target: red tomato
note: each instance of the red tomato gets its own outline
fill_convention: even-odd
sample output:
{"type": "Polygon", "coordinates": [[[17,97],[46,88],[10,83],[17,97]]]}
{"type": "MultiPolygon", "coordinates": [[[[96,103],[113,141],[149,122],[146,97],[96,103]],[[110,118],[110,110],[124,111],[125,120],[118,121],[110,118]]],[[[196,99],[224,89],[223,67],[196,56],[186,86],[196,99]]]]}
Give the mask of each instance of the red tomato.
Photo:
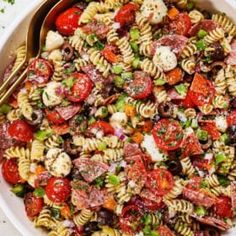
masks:
{"type": "Polygon", "coordinates": [[[201,75],[197,73],[196,73],[192,82],[189,92],[189,96],[190,96],[193,103],[198,106],[203,106],[203,105],[211,103],[213,99],[215,94],[215,90],[213,84],[208,80],[201,75]]]}
{"type": "Polygon", "coordinates": [[[13,122],[12,122],[8,128],[8,133],[11,137],[16,139],[17,140],[24,142],[28,142],[32,140],[33,138],[33,133],[31,127],[25,121],[21,120],[17,120],[13,122]]]}
{"type": "Polygon", "coordinates": [[[229,113],[227,117],[226,116],[228,126],[236,125],[236,110],[232,111],[229,113]]]}
{"type": "Polygon", "coordinates": [[[178,121],[173,120],[169,119],[161,119],[154,127],[152,131],[152,134],[156,143],[156,144],[160,149],[170,151],[170,150],[174,150],[179,148],[182,142],[183,138],[183,131],[181,126],[178,121]]]}
{"type": "Polygon", "coordinates": [[[144,99],[148,97],[152,92],[153,84],[151,78],[144,73],[138,73],[140,72],[134,74],[135,77],[133,81],[131,81],[126,88],[127,93],[133,98],[136,99],[144,99]]]}
{"type": "Polygon", "coordinates": [[[29,65],[28,68],[28,79],[29,81],[41,84],[46,83],[49,79],[53,73],[53,67],[50,62],[45,59],[39,58],[35,58],[37,59],[32,60],[29,65]]]}
{"type": "Polygon", "coordinates": [[[216,215],[220,216],[218,217],[227,218],[232,218],[233,214],[232,209],[231,200],[230,198],[225,196],[222,196],[218,198],[218,200],[213,209],[216,215]]]}
{"type": "Polygon", "coordinates": [[[51,127],[55,133],[55,134],[59,135],[63,135],[69,132],[70,128],[68,124],[66,123],[59,125],[52,125],[51,127]]]}
{"type": "Polygon", "coordinates": [[[190,29],[192,24],[191,25],[191,20],[188,14],[186,13],[179,13],[170,24],[170,31],[173,33],[181,35],[187,35],[187,34],[190,29]]]}
{"type": "Polygon", "coordinates": [[[133,233],[138,232],[142,227],[141,223],[140,225],[141,218],[143,215],[139,207],[134,205],[130,205],[123,208],[119,223],[121,230],[125,233],[127,233],[133,235],[133,233]]]}
{"type": "Polygon", "coordinates": [[[190,90],[188,90],[187,94],[184,100],[182,100],[181,105],[185,107],[186,108],[194,108],[195,106],[195,105],[192,100],[190,94],[190,90]]]}
{"type": "Polygon", "coordinates": [[[56,203],[62,203],[66,201],[69,198],[71,191],[70,181],[68,179],[64,178],[57,177],[54,177],[50,178],[45,189],[47,197],[52,201],[56,203]]]}
{"type": "Polygon", "coordinates": [[[194,158],[193,163],[192,163],[194,167],[197,167],[201,170],[210,170],[212,166],[210,162],[208,161],[210,160],[207,160],[199,158],[194,158]]]}
{"type": "Polygon", "coordinates": [[[113,51],[112,48],[108,46],[106,46],[101,52],[101,53],[105,58],[105,59],[111,63],[116,63],[118,60],[118,56],[114,53],[114,49],[113,51]]]}
{"type": "Polygon", "coordinates": [[[73,35],[75,30],[78,28],[79,24],[79,20],[82,13],[82,10],[79,8],[74,6],[61,13],[57,18],[56,21],[56,27],[57,29],[62,35],[69,36],[73,35]]]}
{"type": "Polygon", "coordinates": [[[115,17],[115,21],[119,23],[122,27],[128,25],[132,24],[134,22],[135,18],[135,13],[139,8],[139,6],[137,4],[133,3],[129,3],[120,8],[120,9],[117,13],[115,17]]]}
{"type": "Polygon", "coordinates": [[[30,192],[26,194],[24,198],[25,210],[27,214],[28,217],[31,218],[36,217],[41,211],[43,207],[43,199],[41,198],[36,197],[32,192],[30,192]]]}
{"type": "Polygon", "coordinates": [[[213,140],[218,140],[220,137],[220,133],[217,129],[216,125],[214,121],[207,121],[206,123],[205,121],[201,127],[203,130],[207,131],[210,136],[211,136],[213,140]]]}
{"type": "Polygon", "coordinates": [[[114,129],[108,122],[102,121],[96,121],[96,122],[89,126],[88,131],[92,133],[93,133],[93,131],[99,132],[98,131],[100,130],[105,134],[103,135],[114,134],[114,129]]]}
{"type": "Polygon", "coordinates": [[[65,119],[62,118],[58,112],[54,110],[52,111],[51,111],[47,109],[45,110],[46,116],[49,122],[55,124],[55,125],[59,125],[65,122],[65,119]]]}
{"type": "Polygon", "coordinates": [[[93,87],[93,83],[92,82],[87,75],[80,73],[73,73],[72,76],[75,80],[75,81],[71,89],[71,90],[67,96],[68,100],[72,101],[73,102],[80,102],[85,100],[89,95],[93,87]]]}
{"type": "Polygon", "coordinates": [[[160,209],[162,204],[161,200],[160,202],[156,202],[151,200],[147,198],[142,198],[142,202],[144,206],[144,208],[145,208],[151,211],[156,211],[160,209]]]}
{"type": "Polygon", "coordinates": [[[21,179],[19,174],[17,160],[15,159],[8,159],[10,160],[5,160],[2,165],[2,174],[4,178],[6,181],[7,182],[11,184],[18,184],[21,179]]]}
{"type": "Polygon", "coordinates": [[[186,186],[186,188],[193,190],[199,190],[201,187],[201,183],[203,180],[203,178],[201,177],[195,177],[191,178],[189,182],[186,186]]]}
{"type": "Polygon", "coordinates": [[[147,176],[146,187],[148,188],[158,196],[163,196],[166,194],[173,188],[174,182],[172,174],[168,171],[164,169],[158,168],[160,169],[156,169],[149,172],[147,176]]]}
{"type": "Polygon", "coordinates": [[[199,155],[203,153],[203,151],[201,147],[201,144],[200,144],[198,139],[194,133],[191,133],[193,134],[188,135],[183,142],[182,145],[183,150],[182,155],[184,157],[196,155],[199,155]]]}
{"type": "Polygon", "coordinates": [[[162,225],[164,226],[160,226],[158,229],[158,233],[160,233],[157,235],[162,236],[175,236],[175,235],[166,225],[162,225]]]}

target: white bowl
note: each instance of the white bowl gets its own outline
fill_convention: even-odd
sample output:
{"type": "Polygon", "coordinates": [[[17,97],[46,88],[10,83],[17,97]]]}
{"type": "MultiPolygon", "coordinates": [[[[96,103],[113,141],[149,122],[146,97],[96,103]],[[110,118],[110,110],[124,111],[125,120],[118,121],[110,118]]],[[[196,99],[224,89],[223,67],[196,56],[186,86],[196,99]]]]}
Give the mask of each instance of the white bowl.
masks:
{"type": "MultiPolygon", "coordinates": [[[[10,192],[10,187],[3,179],[0,170],[0,206],[9,219],[13,223],[23,236],[42,236],[47,234],[41,230],[36,229],[26,216],[24,209],[23,201],[10,192]]],[[[15,49],[24,41],[30,17],[33,13],[36,8],[43,0],[34,0],[14,21],[3,36],[0,42],[0,59],[1,57],[0,75],[2,75],[5,67],[7,66],[15,49]]],[[[236,22],[236,0],[196,0],[200,8],[212,11],[218,10],[224,12],[236,22]]],[[[236,229],[233,228],[224,235],[231,236],[236,236],[236,229]]]]}

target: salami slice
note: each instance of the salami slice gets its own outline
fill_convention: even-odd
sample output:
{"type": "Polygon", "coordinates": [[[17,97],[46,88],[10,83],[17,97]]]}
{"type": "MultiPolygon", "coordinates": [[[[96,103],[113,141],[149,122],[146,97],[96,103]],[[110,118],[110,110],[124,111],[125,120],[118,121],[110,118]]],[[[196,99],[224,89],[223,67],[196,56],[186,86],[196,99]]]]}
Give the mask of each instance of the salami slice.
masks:
{"type": "Polygon", "coordinates": [[[212,20],[206,19],[208,20],[203,20],[199,23],[196,24],[192,26],[188,33],[191,36],[195,36],[201,29],[207,31],[205,32],[209,32],[217,28],[218,24],[212,20]]]}
{"type": "Polygon", "coordinates": [[[127,165],[125,169],[125,171],[127,174],[128,180],[130,181],[131,185],[130,187],[132,188],[135,194],[139,194],[144,186],[147,178],[147,175],[144,164],[143,163],[142,158],[135,160],[135,162],[131,165],[127,165]]]}
{"type": "Polygon", "coordinates": [[[135,144],[127,143],[126,145],[125,143],[124,150],[124,156],[127,157],[139,155],[142,155],[143,154],[141,150],[138,145],[139,144],[135,144]]]}
{"type": "Polygon", "coordinates": [[[109,27],[106,25],[100,22],[96,22],[95,21],[91,22],[87,24],[81,28],[84,33],[88,35],[95,34],[98,38],[102,39],[106,38],[107,34],[109,30],[109,27]]]}
{"type": "Polygon", "coordinates": [[[204,206],[208,208],[209,208],[215,204],[217,199],[211,196],[210,196],[206,193],[201,190],[196,190],[190,189],[186,187],[185,187],[183,191],[183,197],[188,200],[189,200],[195,204],[197,205],[204,206]]]}
{"type": "Polygon", "coordinates": [[[64,120],[68,120],[73,117],[81,110],[81,106],[79,105],[69,105],[71,106],[63,107],[58,107],[55,109],[60,115],[64,120]]]}
{"type": "Polygon", "coordinates": [[[89,186],[86,182],[82,181],[77,181],[75,184],[75,186],[72,186],[72,201],[73,203],[76,207],[79,210],[87,208],[96,207],[103,205],[105,198],[105,192],[102,190],[100,190],[93,186],[89,186]]]}
{"type": "Polygon", "coordinates": [[[174,35],[170,35],[164,36],[158,40],[153,43],[153,54],[154,56],[157,47],[162,46],[169,46],[173,52],[178,56],[176,57],[180,56],[180,55],[184,48],[188,40],[187,37],[181,35],[173,34],[174,35]]]}
{"type": "Polygon", "coordinates": [[[217,228],[224,231],[231,228],[231,227],[233,227],[228,224],[223,220],[218,219],[214,217],[208,216],[201,217],[196,215],[190,215],[198,221],[204,224],[216,227],[217,228]]]}
{"type": "Polygon", "coordinates": [[[231,202],[234,216],[235,214],[236,216],[236,181],[232,182],[234,183],[231,183],[230,187],[231,195],[231,202]]]}
{"type": "Polygon", "coordinates": [[[85,180],[85,181],[89,182],[89,183],[93,181],[98,177],[100,176],[108,170],[109,166],[103,163],[98,161],[94,161],[87,158],[79,158],[75,160],[74,161],[75,166],[79,169],[80,173],[85,180]]]}

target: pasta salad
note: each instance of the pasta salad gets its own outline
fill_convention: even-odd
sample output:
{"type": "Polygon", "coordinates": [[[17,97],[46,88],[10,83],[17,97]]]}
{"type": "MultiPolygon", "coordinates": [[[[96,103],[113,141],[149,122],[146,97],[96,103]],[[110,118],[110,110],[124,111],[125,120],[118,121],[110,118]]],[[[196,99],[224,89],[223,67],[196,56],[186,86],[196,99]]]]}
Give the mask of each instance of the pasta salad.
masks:
{"type": "MultiPolygon", "coordinates": [[[[26,66],[28,71],[25,81],[10,98],[7,104],[0,107],[0,155],[2,159],[2,177],[12,186],[11,191],[18,197],[23,199],[27,216],[38,227],[45,229],[49,236],[71,236],[75,235],[110,236],[126,235],[149,236],[199,236],[220,235],[234,226],[232,221],[236,213],[236,161],[235,156],[236,134],[236,25],[223,13],[211,13],[196,7],[194,2],[187,0],[114,0],[92,1],[82,1],[61,13],[55,20],[55,28],[48,31],[41,57],[31,59],[26,66]]],[[[26,51],[25,44],[17,49],[14,61],[6,69],[5,78],[23,61],[26,51]]]]}

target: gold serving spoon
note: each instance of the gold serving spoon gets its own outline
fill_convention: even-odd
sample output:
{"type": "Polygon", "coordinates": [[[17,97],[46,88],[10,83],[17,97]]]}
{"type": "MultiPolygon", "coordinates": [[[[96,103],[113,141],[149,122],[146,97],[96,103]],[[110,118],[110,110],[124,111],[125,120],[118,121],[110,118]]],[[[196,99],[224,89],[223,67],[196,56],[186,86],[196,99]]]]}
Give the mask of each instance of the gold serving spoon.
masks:
{"type": "Polygon", "coordinates": [[[27,74],[27,67],[23,72],[11,86],[7,88],[11,81],[17,74],[18,72],[24,65],[30,59],[39,57],[45,42],[46,36],[49,30],[54,28],[55,19],[58,15],[60,13],[70,6],[79,1],[73,0],[45,0],[40,6],[32,18],[29,27],[26,39],[26,56],[22,63],[16,68],[8,78],[0,87],[0,94],[3,94],[0,98],[0,106],[4,104],[14,91],[15,91],[25,78],[27,74]]]}

